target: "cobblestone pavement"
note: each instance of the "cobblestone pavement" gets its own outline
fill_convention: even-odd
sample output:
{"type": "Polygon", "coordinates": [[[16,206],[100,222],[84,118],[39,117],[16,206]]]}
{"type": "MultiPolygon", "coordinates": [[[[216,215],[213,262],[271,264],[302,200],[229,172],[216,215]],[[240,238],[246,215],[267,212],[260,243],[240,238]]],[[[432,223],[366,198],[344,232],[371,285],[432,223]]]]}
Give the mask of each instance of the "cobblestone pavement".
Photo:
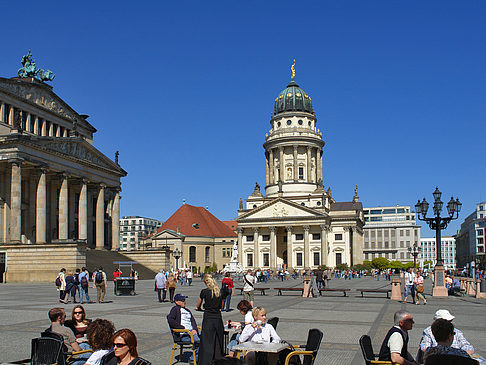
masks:
{"type": "MultiPolygon", "coordinates": [[[[343,297],[341,293],[329,292],[318,298],[303,298],[292,292],[278,297],[276,290],[269,290],[266,296],[255,295],[255,305],[265,306],[269,317],[280,316],[277,331],[282,338],[292,343],[304,343],[310,328],[319,328],[324,335],[316,364],[349,364],[356,365],[364,363],[358,343],[361,334],[370,334],[376,352],[386,332],[392,325],[394,311],[404,308],[412,312],[416,323],[410,334],[410,348],[412,355],[416,353],[422,330],[431,323],[434,312],[441,308],[450,310],[456,317],[455,324],[480,353],[486,354],[486,300],[469,297],[431,298],[431,283],[427,280],[425,287],[428,304],[419,306],[389,300],[382,294],[361,296],[355,288],[391,288],[390,282],[368,278],[350,280],[331,279],[330,288],[349,288],[348,297],[343,297]]],[[[89,319],[104,318],[113,321],[117,329],[132,328],[139,338],[139,353],[155,365],[168,363],[172,341],[165,318],[171,307],[172,303],[157,303],[152,280],[137,282],[137,296],[113,296],[113,283],[109,284],[105,304],[85,304],[89,319]]],[[[6,362],[30,357],[30,340],[49,326],[47,311],[54,306],[64,306],[69,317],[74,304],[63,305],[58,302],[58,294],[53,284],[0,284],[0,362],[6,362]]],[[[188,308],[193,310],[203,284],[197,278],[192,286],[179,286],[176,292],[189,296],[187,300],[188,308]]],[[[299,287],[303,281],[291,279],[283,282],[275,281],[260,285],[267,287],[299,287]]],[[[223,314],[223,320],[241,320],[241,315],[235,310],[223,314]]],[[[237,292],[232,299],[232,309],[242,298],[237,292]]],[[[202,312],[193,312],[199,325],[202,320],[202,312]]]]}

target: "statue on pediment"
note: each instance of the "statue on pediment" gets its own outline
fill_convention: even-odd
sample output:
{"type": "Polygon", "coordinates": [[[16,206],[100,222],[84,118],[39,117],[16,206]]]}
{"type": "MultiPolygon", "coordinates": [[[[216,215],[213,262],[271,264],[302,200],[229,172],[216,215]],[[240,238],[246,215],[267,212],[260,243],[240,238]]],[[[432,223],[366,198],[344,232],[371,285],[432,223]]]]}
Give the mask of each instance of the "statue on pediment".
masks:
{"type": "Polygon", "coordinates": [[[56,77],[52,71],[48,70],[39,69],[36,64],[31,53],[31,50],[29,50],[28,54],[23,56],[21,62],[23,67],[18,70],[18,76],[21,78],[31,77],[36,78],[41,81],[51,81],[56,77]]]}

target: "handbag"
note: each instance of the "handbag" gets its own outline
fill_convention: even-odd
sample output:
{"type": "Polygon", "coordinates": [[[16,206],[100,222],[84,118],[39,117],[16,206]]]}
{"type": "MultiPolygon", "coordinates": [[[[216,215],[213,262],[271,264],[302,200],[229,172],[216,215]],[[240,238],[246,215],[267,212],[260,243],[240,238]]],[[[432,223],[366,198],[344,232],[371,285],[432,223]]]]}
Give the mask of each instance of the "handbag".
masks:
{"type": "Polygon", "coordinates": [[[424,288],[422,284],[418,285],[417,284],[416,290],[418,293],[422,293],[424,292],[424,288]]]}

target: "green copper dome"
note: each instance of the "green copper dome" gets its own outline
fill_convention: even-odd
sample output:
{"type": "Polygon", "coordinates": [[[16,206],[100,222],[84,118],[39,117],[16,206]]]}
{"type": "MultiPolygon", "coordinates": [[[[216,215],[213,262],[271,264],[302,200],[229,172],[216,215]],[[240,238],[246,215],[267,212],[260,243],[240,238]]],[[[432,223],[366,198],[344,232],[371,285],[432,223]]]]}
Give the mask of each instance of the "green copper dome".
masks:
{"type": "Polygon", "coordinates": [[[300,111],[309,113],[313,114],[313,110],[312,106],[311,99],[306,93],[305,91],[300,88],[296,82],[292,80],[287,86],[287,88],[283,90],[275,100],[274,113],[276,115],[280,113],[292,111],[300,111]]]}

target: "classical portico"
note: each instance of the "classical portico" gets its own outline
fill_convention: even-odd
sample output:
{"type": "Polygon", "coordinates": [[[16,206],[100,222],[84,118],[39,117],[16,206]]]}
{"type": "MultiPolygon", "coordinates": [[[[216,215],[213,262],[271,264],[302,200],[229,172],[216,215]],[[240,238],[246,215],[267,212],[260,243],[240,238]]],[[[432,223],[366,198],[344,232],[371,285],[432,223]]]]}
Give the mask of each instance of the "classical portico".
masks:
{"type": "Polygon", "coordinates": [[[247,198],[245,206],[241,200],[238,215],[238,242],[239,262],[246,268],[315,268],[321,265],[334,266],[341,263],[352,265],[362,262],[363,210],[357,196],[357,189],[352,202],[337,203],[332,196],[331,189],[324,190],[322,160],[324,143],[321,132],[317,127],[317,119],[313,109],[310,96],[298,86],[294,79],[295,73],[292,65],[292,80],[275,100],[274,110],[270,122],[271,129],[266,135],[264,146],[266,163],[265,186],[265,195],[261,191],[257,182],[253,193],[247,198]]]}
{"type": "Polygon", "coordinates": [[[66,256],[73,255],[75,261],[82,260],[85,247],[116,250],[119,246],[119,205],[120,179],[127,174],[117,163],[112,161],[93,146],[93,135],[96,130],[87,120],[88,116],[78,114],[52,91],[52,87],[33,76],[9,79],[0,78],[0,255],[6,255],[7,269],[7,280],[22,281],[21,269],[15,266],[14,257],[35,258],[23,261],[36,266],[47,256],[55,266],[55,270],[68,265],[62,260],[72,260],[66,256]],[[49,257],[48,250],[57,245],[56,252],[63,248],[67,249],[63,258],[49,257]]]}

